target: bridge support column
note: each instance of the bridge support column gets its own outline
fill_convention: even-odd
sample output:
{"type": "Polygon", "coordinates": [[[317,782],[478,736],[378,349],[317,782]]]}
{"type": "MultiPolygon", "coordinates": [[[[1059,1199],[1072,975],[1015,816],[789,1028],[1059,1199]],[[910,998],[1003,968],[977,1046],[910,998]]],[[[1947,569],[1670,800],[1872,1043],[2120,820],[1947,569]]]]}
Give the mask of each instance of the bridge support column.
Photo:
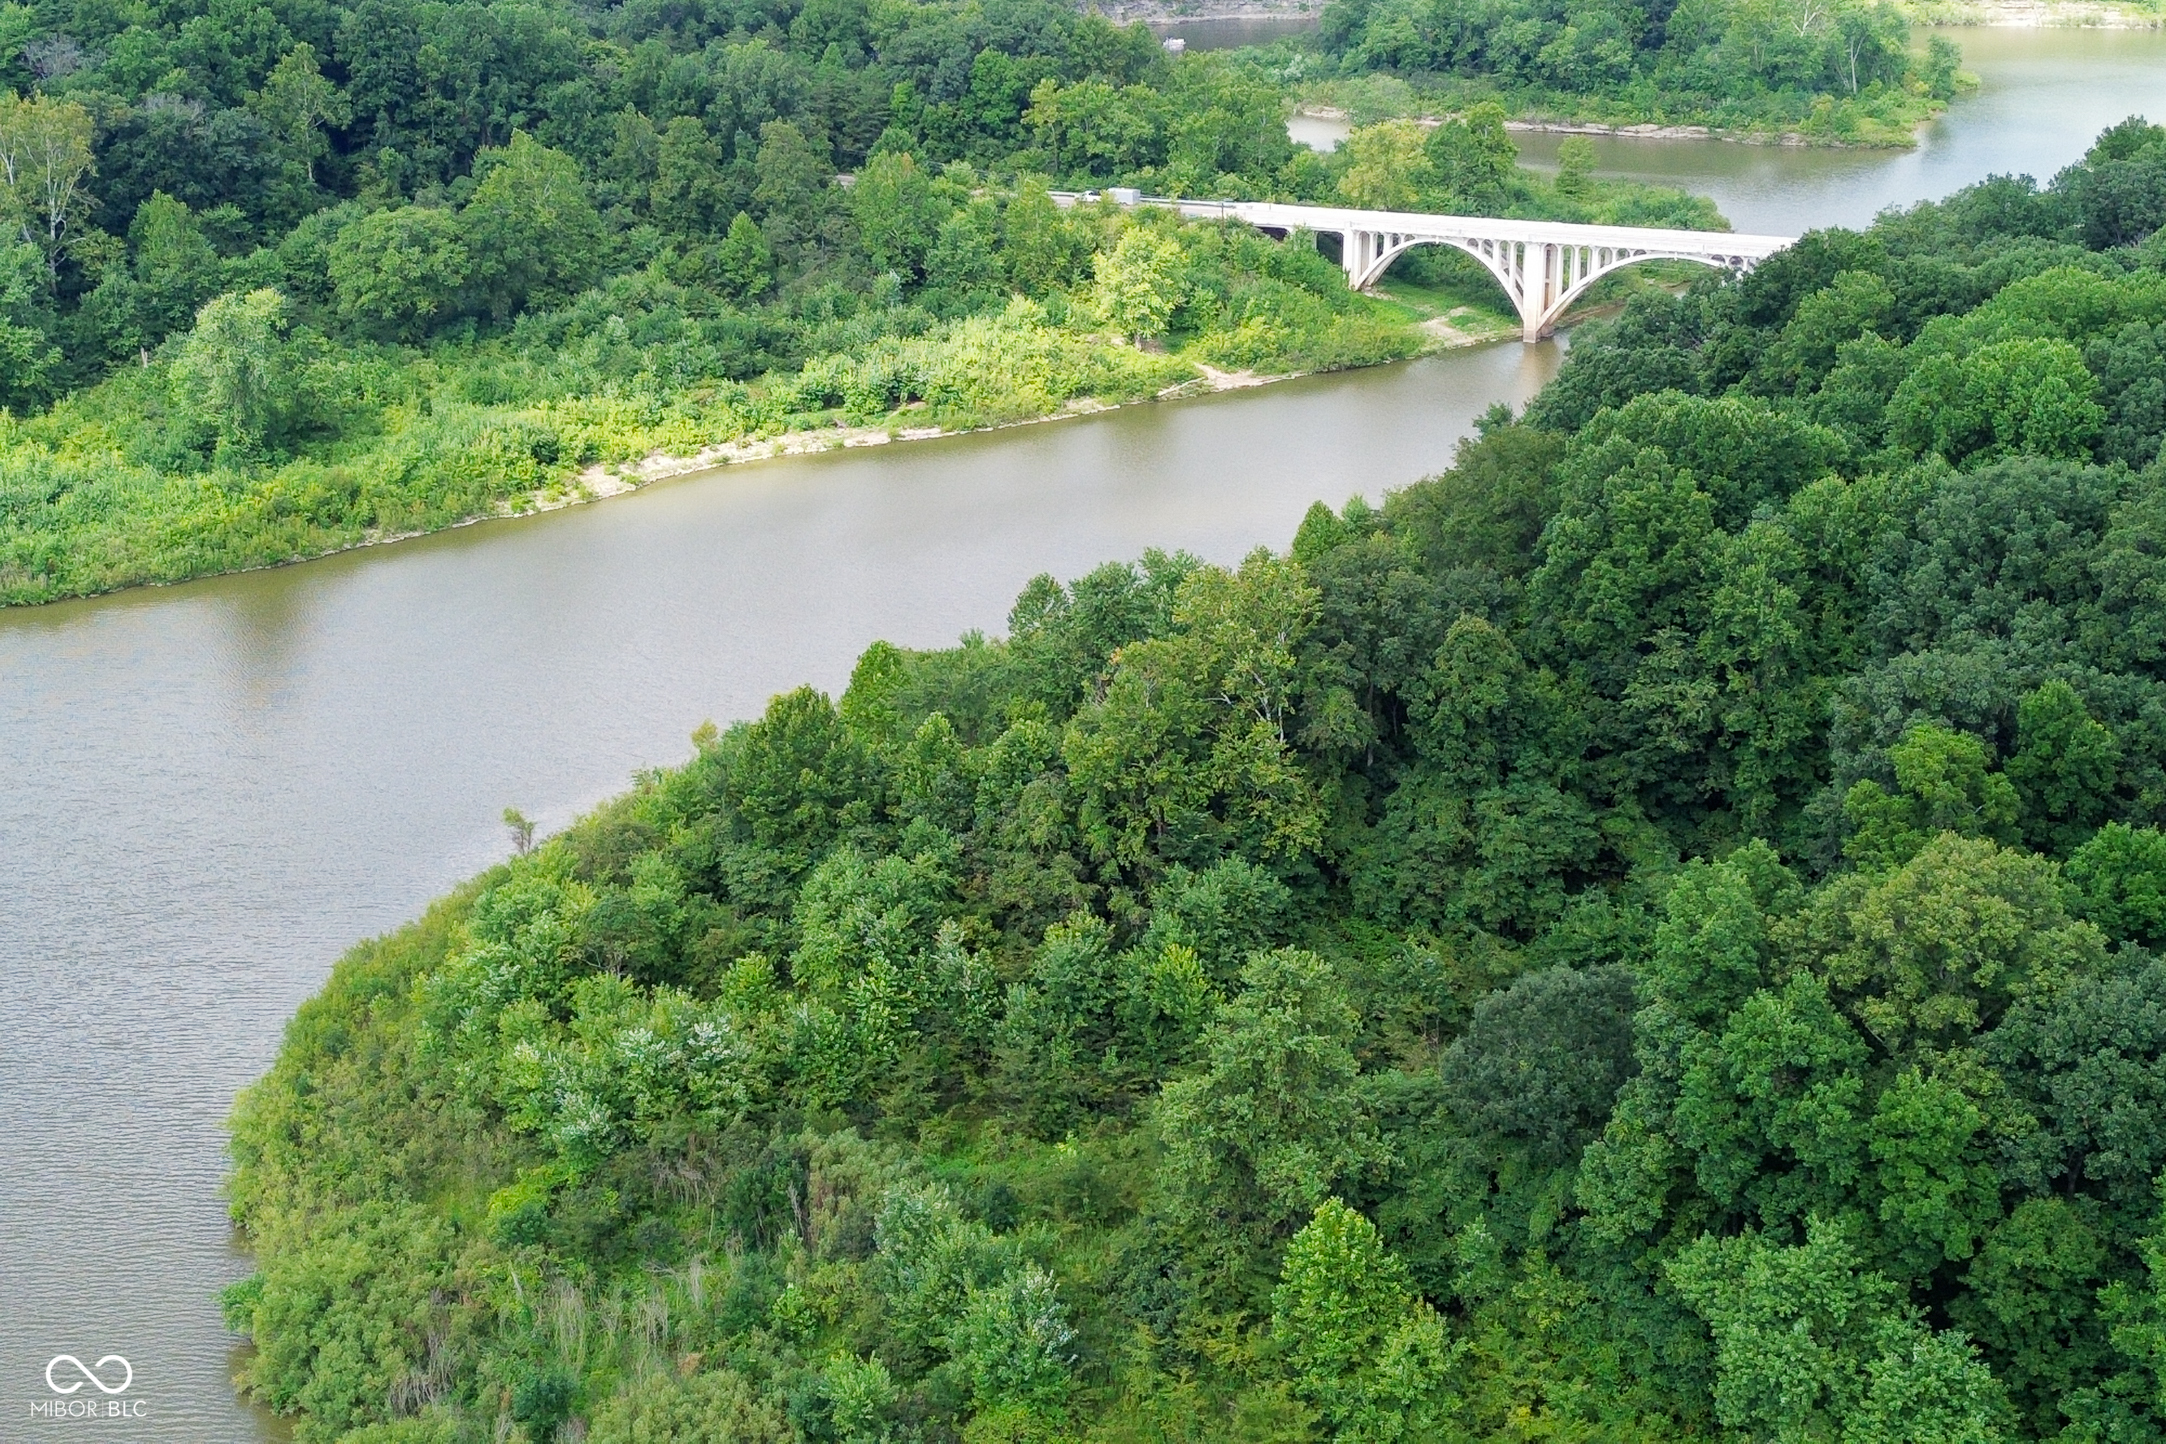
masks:
{"type": "Polygon", "coordinates": [[[1540,341],[1548,329],[1549,312],[1562,288],[1559,275],[1560,249],[1556,244],[1528,242],[1525,247],[1520,294],[1517,298],[1523,322],[1523,342],[1531,344],[1540,341]]]}
{"type": "Polygon", "coordinates": [[[1362,278],[1368,267],[1373,249],[1374,233],[1356,229],[1342,231],[1342,265],[1347,275],[1349,287],[1358,289],[1362,278]]]}

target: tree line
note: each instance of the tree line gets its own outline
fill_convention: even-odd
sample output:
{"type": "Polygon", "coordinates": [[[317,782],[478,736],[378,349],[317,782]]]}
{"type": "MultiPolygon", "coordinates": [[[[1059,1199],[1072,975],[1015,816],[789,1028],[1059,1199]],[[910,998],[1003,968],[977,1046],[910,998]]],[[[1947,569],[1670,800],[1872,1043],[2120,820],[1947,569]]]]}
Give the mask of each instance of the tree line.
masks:
{"type": "Polygon", "coordinates": [[[1487,94],[1505,96],[1516,109],[1610,122],[1693,123],[1740,130],[1789,129],[1824,142],[1908,145],[1915,127],[1964,85],[1957,45],[1937,35],[1915,52],[1906,12],[1885,0],[1666,0],[1566,5],[1547,0],[1489,0],[1467,5],[1434,0],[1332,0],[1322,15],[1322,53],[1342,77],[1387,76],[1405,79],[1420,93],[1452,99],[1487,94]]]}

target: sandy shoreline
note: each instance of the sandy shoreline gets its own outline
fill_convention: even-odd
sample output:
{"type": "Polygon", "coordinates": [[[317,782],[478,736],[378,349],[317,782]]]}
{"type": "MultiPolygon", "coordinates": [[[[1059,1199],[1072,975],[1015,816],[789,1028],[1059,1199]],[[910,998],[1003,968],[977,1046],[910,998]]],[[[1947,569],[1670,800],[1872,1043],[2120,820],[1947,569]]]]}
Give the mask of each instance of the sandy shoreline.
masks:
{"type": "MultiPolygon", "coordinates": [[[[454,527],[551,511],[628,494],[657,481],[788,456],[812,455],[841,450],[985,433],[1103,413],[1124,406],[1142,405],[1265,386],[1313,374],[1309,372],[1261,373],[1252,370],[1226,371],[1195,362],[1199,375],[1145,398],[1118,404],[1080,397],[1055,412],[986,426],[955,429],[904,426],[896,419],[868,426],[833,426],[757,439],[741,439],[700,448],[688,454],[653,452],[633,463],[594,464],[562,483],[488,514],[462,519],[454,527]]],[[[1464,332],[1441,317],[1417,324],[1433,341],[1428,351],[1456,349],[1510,339],[1507,334],[1487,335],[1464,332]]],[[[423,532],[361,541],[354,547],[387,544],[423,532]]]]}
{"type": "MultiPolygon", "coordinates": [[[[686,454],[654,451],[635,463],[595,464],[573,476],[570,492],[535,493],[523,507],[498,511],[497,517],[531,514],[632,492],[654,481],[764,460],[1002,430],[1105,412],[1116,405],[1082,397],[1051,413],[979,427],[951,429],[938,426],[910,427],[894,419],[868,426],[835,425],[808,431],[793,431],[770,437],[717,443],[686,454]]],[[[1224,372],[1200,365],[1201,376],[1124,406],[1257,386],[1303,374],[1262,375],[1252,372],[1224,372]]]]}
{"type": "MultiPolygon", "coordinates": [[[[938,426],[910,427],[893,418],[878,424],[853,427],[837,425],[810,431],[794,431],[768,438],[736,440],[704,447],[685,455],[656,451],[633,463],[595,464],[571,477],[569,491],[561,485],[531,494],[523,503],[454,524],[462,525],[554,510],[633,492],[655,481],[771,459],[996,431],[1102,413],[1114,409],[1259,387],[1314,374],[1310,372],[1261,373],[1251,370],[1225,371],[1197,361],[1198,376],[1132,402],[1110,404],[1089,397],[1071,401],[1055,412],[986,426],[950,430],[938,426]]],[[[1475,334],[1450,323],[1459,313],[1414,323],[1432,342],[1423,353],[1482,345],[1514,338],[1515,333],[1475,334]]],[[[1595,308],[1563,318],[1575,322],[1604,308],[1595,308]]],[[[405,538],[388,537],[356,545],[371,545],[405,538]]]]}

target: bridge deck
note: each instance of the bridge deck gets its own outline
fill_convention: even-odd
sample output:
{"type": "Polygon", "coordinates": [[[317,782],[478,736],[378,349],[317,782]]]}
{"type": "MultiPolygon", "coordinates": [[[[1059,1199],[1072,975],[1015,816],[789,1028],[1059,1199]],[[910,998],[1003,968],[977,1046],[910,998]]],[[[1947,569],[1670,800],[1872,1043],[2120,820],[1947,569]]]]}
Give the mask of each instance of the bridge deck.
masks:
{"type": "Polygon", "coordinates": [[[1485,217],[1467,217],[1268,202],[1200,201],[1146,197],[1139,203],[1175,207],[1185,216],[1198,219],[1224,217],[1259,226],[1339,232],[1358,230],[1407,234],[1431,233],[1546,244],[1662,249],[1690,248],[1762,259],[1794,243],[1794,238],[1642,227],[1626,227],[1485,217]]]}

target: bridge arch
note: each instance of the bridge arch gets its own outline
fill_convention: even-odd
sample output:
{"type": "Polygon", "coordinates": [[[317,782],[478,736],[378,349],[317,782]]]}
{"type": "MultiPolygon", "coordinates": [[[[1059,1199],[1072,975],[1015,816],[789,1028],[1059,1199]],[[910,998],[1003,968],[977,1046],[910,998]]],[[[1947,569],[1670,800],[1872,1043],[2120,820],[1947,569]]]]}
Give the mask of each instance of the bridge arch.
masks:
{"type": "Polygon", "coordinates": [[[1491,273],[1520,312],[1524,339],[1531,342],[1550,334],[1564,314],[1596,281],[1622,268],[1645,261],[1679,260],[1723,270],[1748,271],[1756,258],[1650,246],[1550,242],[1478,236],[1427,235],[1384,232],[1353,232],[1344,234],[1343,254],[1350,287],[1359,291],[1375,284],[1399,256],[1420,245],[1439,245],[1457,249],[1478,261],[1491,273]]]}

